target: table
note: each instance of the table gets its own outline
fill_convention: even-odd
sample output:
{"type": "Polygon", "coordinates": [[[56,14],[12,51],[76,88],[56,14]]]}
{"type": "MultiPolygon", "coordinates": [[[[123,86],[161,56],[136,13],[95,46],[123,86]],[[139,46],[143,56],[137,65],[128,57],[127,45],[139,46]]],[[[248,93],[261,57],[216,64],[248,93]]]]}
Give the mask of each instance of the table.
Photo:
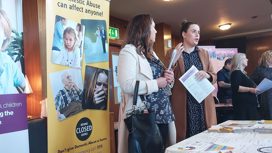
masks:
{"type": "MultiPolygon", "coordinates": [[[[266,133],[261,133],[254,131],[249,131],[235,133],[228,133],[210,132],[206,131],[184,140],[174,145],[167,148],[165,153],[258,153],[262,151],[264,153],[268,152],[272,152],[272,132],[266,133]]],[[[245,125],[251,122],[254,123],[258,123],[255,121],[227,121],[219,125],[226,125],[232,123],[241,123],[245,125]]],[[[267,126],[272,126],[271,124],[267,126]]]]}

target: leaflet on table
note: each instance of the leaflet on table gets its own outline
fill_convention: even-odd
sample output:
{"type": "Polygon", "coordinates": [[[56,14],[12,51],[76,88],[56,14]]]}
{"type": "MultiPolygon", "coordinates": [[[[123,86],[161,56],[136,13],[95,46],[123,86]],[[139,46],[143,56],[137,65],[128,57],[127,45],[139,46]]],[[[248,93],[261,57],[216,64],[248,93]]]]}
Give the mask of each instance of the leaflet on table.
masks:
{"type": "Polygon", "coordinates": [[[201,80],[197,80],[195,77],[195,75],[199,70],[193,65],[186,73],[179,78],[180,81],[191,94],[200,104],[214,89],[215,89],[213,85],[205,78],[201,80]]]}
{"type": "Polygon", "coordinates": [[[230,146],[216,144],[211,142],[205,142],[198,141],[194,142],[188,145],[184,146],[177,146],[177,149],[182,152],[182,151],[185,152],[211,152],[215,153],[229,151],[234,149],[234,147],[230,146]]]}
{"type": "Polygon", "coordinates": [[[258,95],[272,88],[272,81],[266,78],[265,77],[257,87],[256,87],[258,91],[257,94],[258,95]]]}

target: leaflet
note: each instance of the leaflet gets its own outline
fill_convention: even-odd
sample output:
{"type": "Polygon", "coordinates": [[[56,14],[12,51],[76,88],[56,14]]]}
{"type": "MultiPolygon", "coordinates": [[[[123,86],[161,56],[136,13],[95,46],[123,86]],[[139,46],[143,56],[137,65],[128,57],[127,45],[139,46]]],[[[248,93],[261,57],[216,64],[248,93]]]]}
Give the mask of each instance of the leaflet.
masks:
{"type": "Polygon", "coordinates": [[[214,89],[215,89],[213,85],[205,78],[201,80],[197,80],[195,77],[195,75],[199,70],[193,65],[186,73],[179,78],[180,81],[190,93],[200,104],[214,89]]]}
{"type": "Polygon", "coordinates": [[[258,95],[272,88],[272,81],[266,78],[265,77],[257,87],[256,87],[258,91],[257,94],[258,95]]]}

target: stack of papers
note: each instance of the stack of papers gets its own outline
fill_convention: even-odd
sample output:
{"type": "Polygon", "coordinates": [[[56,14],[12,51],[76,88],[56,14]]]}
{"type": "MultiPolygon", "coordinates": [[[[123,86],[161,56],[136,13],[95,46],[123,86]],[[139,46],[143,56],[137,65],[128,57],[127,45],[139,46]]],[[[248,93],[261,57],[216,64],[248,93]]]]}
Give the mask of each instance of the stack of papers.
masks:
{"type": "Polygon", "coordinates": [[[271,134],[272,132],[272,124],[268,121],[261,121],[254,122],[256,121],[251,121],[245,122],[246,121],[239,123],[240,122],[232,123],[230,122],[219,125],[212,126],[212,127],[208,129],[208,132],[212,132],[229,133],[233,133],[250,132],[267,133],[271,134]],[[267,123],[269,124],[266,124],[267,123]]]}
{"type": "Polygon", "coordinates": [[[257,94],[258,95],[272,88],[272,81],[266,78],[265,77],[257,87],[256,87],[258,91],[257,94]]]}

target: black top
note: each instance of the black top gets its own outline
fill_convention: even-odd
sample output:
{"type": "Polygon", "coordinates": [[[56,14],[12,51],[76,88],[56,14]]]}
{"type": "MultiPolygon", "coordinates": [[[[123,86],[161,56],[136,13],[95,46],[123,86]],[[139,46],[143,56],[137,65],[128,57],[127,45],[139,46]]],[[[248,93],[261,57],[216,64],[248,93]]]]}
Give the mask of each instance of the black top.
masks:
{"type": "Polygon", "coordinates": [[[239,88],[239,86],[243,86],[246,87],[255,88],[256,85],[255,84],[250,78],[239,70],[234,70],[231,74],[231,86],[233,94],[232,99],[233,97],[233,103],[234,105],[239,103],[243,103],[257,105],[257,101],[256,94],[255,94],[248,92],[238,92],[239,88]]]}
{"type": "Polygon", "coordinates": [[[253,120],[258,119],[258,115],[257,108],[258,103],[256,94],[255,94],[248,92],[238,92],[239,88],[239,86],[249,87],[253,88],[256,86],[254,82],[245,74],[242,71],[238,70],[234,70],[231,74],[231,80],[232,96],[232,100],[234,111],[234,117],[235,119],[244,120],[253,120]]]}
{"type": "Polygon", "coordinates": [[[252,79],[258,84],[265,78],[272,80],[272,68],[260,66],[258,67],[257,67],[251,76],[252,79]]]}
{"type": "MultiPolygon", "coordinates": [[[[219,86],[218,84],[218,89],[217,98],[218,98],[220,102],[222,102],[227,99],[231,99],[232,97],[232,93],[231,88],[225,88],[219,87],[219,86]]],[[[230,71],[227,69],[223,67],[220,71],[217,72],[217,82],[222,81],[224,81],[226,83],[230,83],[230,71]]]]}

